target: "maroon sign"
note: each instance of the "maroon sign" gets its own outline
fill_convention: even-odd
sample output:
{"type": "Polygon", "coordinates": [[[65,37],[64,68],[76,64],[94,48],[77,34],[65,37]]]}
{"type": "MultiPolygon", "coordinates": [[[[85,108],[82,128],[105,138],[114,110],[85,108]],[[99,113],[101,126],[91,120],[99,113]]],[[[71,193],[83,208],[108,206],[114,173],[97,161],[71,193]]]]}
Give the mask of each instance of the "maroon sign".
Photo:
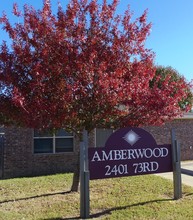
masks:
{"type": "Polygon", "coordinates": [[[88,151],[89,161],[90,179],[98,179],[118,177],[128,176],[149,174],[167,172],[172,172],[172,157],[171,146],[170,144],[162,145],[157,145],[155,140],[152,135],[143,129],[139,128],[131,127],[126,127],[118,130],[111,135],[105,144],[105,147],[95,148],[89,148],[88,151]]]}

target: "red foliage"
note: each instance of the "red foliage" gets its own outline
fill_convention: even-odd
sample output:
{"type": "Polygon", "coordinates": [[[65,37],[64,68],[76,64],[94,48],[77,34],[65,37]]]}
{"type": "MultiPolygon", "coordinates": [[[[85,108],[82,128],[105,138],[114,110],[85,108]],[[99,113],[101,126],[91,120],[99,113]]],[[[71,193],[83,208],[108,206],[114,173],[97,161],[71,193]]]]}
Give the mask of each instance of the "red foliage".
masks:
{"type": "Polygon", "coordinates": [[[34,128],[58,128],[65,127],[76,131],[85,128],[89,131],[96,127],[106,127],[110,126],[119,127],[127,125],[137,126],[160,123],[178,116],[181,112],[177,102],[186,95],[183,89],[176,96],[171,96],[172,89],[180,85],[166,85],[164,90],[157,87],[150,88],[149,83],[155,75],[155,69],[153,65],[154,54],[144,46],[151,27],[147,22],[147,11],[141,17],[132,22],[129,8],[123,16],[115,15],[118,0],[113,0],[109,6],[104,0],[101,7],[96,0],[87,1],[81,0],[71,0],[65,11],[59,4],[57,14],[53,15],[49,0],[46,0],[41,11],[25,5],[23,13],[19,12],[15,4],[13,10],[15,15],[23,19],[22,23],[11,24],[5,14],[0,21],[12,41],[11,48],[3,42],[0,52],[0,110],[2,123],[10,122],[34,128]]]}

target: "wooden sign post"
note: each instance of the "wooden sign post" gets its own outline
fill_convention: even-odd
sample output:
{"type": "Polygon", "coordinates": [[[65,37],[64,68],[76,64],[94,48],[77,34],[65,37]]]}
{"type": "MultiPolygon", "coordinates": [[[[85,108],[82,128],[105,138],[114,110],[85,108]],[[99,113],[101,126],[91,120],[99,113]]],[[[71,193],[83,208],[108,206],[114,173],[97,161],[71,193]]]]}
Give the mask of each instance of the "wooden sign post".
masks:
{"type": "Polygon", "coordinates": [[[177,199],[175,200],[182,198],[182,187],[181,172],[181,168],[180,151],[180,145],[178,141],[177,142],[175,132],[172,128],[171,134],[172,144],[172,156],[173,172],[173,176],[174,194],[174,199],[177,199]]]}
{"type": "Polygon", "coordinates": [[[84,219],[85,219],[89,218],[90,206],[89,184],[90,174],[89,176],[88,159],[88,136],[86,131],[84,131],[83,136],[83,142],[80,143],[80,217],[84,219]]]}

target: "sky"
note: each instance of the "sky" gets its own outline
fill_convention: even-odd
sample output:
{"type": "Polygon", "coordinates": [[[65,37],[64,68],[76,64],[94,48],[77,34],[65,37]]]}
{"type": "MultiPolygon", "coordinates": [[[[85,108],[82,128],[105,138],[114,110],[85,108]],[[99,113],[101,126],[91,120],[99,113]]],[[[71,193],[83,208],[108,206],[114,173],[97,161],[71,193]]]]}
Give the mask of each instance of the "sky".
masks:
{"type": "MultiPolygon", "coordinates": [[[[151,33],[147,40],[146,47],[150,49],[155,52],[155,65],[171,66],[175,69],[189,81],[193,78],[193,10],[193,0],[120,0],[117,12],[119,14],[123,14],[127,7],[127,5],[130,5],[130,9],[134,12],[134,17],[139,17],[143,13],[145,9],[148,9],[148,21],[152,23],[152,28],[151,33]]],[[[12,22],[17,22],[12,14],[12,6],[14,2],[18,3],[20,10],[24,4],[28,4],[34,6],[34,8],[42,8],[42,0],[0,0],[0,16],[4,10],[12,22]]],[[[0,28],[0,45],[3,40],[8,40],[7,35],[0,28]]],[[[57,5],[58,0],[50,0],[53,8],[57,5]]],[[[64,5],[70,1],[68,0],[60,0],[61,4],[64,5]]],[[[107,0],[107,2],[111,3],[111,0],[107,0]]],[[[100,3],[103,0],[99,0],[100,3]]]]}

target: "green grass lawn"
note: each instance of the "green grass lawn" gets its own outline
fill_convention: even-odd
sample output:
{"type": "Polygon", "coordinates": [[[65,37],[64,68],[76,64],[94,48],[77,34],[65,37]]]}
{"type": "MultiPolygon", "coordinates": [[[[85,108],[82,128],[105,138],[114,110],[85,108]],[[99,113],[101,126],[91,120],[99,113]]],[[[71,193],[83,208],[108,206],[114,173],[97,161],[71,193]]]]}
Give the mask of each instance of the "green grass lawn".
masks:
{"type": "MultiPolygon", "coordinates": [[[[173,183],[169,180],[164,179],[158,176],[152,175],[146,175],[142,176],[130,177],[90,181],[90,213],[91,219],[97,219],[130,220],[134,219],[139,220],[152,220],[156,219],[165,220],[180,220],[193,219],[193,188],[183,185],[183,198],[179,200],[173,200],[173,183]]],[[[75,219],[79,219],[80,212],[79,207],[79,193],[73,193],[69,192],[72,181],[72,174],[60,174],[56,175],[30,178],[20,178],[0,181],[0,219],[5,220],[17,220],[28,219],[34,220],[38,219],[45,220],[75,219]]]]}

